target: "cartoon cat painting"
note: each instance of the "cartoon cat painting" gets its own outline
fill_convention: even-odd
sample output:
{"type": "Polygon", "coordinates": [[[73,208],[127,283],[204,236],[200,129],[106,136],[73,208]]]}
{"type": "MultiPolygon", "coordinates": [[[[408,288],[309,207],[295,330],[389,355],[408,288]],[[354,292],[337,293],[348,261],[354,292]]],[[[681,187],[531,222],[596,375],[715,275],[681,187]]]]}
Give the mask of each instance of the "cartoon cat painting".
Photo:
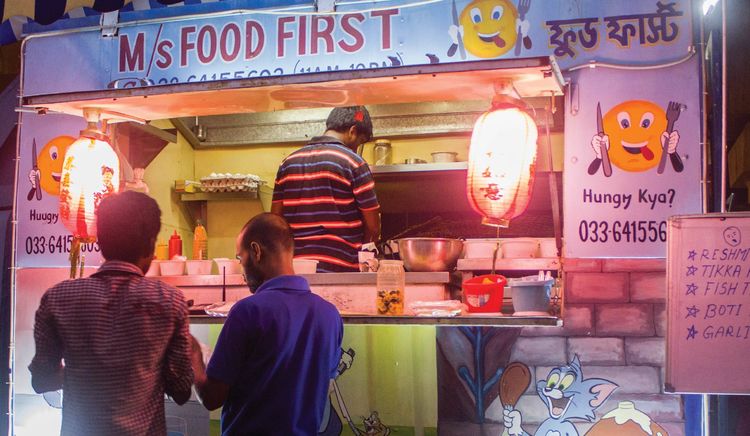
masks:
{"type": "MultiPolygon", "coordinates": [[[[570,364],[554,368],[549,373],[546,379],[537,382],[537,393],[547,408],[549,417],[542,422],[534,434],[536,436],[578,436],[579,434],[571,419],[581,419],[591,422],[594,418],[594,411],[601,406],[618,386],[608,380],[594,378],[584,379],[579,359],[576,354],[570,364]]],[[[511,406],[505,406],[503,413],[504,424],[507,434],[512,436],[529,435],[522,427],[522,414],[511,406]]]]}

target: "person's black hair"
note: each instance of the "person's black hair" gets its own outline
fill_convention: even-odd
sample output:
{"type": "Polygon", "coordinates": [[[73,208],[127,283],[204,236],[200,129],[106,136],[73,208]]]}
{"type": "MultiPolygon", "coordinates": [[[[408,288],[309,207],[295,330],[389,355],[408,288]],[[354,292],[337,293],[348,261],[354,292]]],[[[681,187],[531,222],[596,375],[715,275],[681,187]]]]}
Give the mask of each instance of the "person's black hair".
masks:
{"type": "Polygon", "coordinates": [[[154,243],[159,232],[161,224],[160,220],[161,212],[155,200],[145,194],[133,191],[127,191],[111,195],[103,199],[96,213],[97,221],[97,238],[103,257],[107,260],[118,260],[133,263],[146,256],[153,255],[154,251],[154,243]]]}
{"type": "Polygon", "coordinates": [[[357,132],[365,137],[365,142],[371,141],[373,137],[373,128],[371,118],[369,113],[365,106],[352,106],[348,107],[337,107],[332,110],[329,115],[326,122],[326,129],[344,133],[353,126],[356,126],[357,132]]]}
{"type": "Polygon", "coordinates": [[[257,242],[263,250],[275,253],[286,251],[293,251],[294,247],[293,233],[291,228],[285,219],[278,215],[271,213],[261,213],[248,221],[243,228],[243,233],[241,242],[242,247],[249,250],[250,244],[253,241],[257,242]]]}

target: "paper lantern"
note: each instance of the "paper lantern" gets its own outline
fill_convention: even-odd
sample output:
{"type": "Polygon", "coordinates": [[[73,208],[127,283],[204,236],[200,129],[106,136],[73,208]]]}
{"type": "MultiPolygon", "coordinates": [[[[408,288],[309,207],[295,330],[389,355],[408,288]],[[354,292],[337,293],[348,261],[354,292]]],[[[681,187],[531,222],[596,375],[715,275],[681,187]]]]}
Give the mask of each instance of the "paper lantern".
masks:
{"type": "Polygon", "coordinates": [[[103,198],[119,190],[119,161],[116,154],[102,134],[87,136],[87,131],[83,131],[81,137],[68,148],[64,159],[60,187],[60,217],[64,225],[75,237],[83,242],[94,242],[96,235],[96,227],[95,212],[103,198]]]}
{"type": "Polygon", "coordinates": [[[483,217],[482,224],[507,228],[511,219],[523,213],[528,205],[531,196],[535,172],[537,129],[533,119],[516,105],[506,104],[495,106],[492,110],[481,115],[475,124],[472,135],[469,156],[467,179],[467,195],[472,208],[483,217]]]}

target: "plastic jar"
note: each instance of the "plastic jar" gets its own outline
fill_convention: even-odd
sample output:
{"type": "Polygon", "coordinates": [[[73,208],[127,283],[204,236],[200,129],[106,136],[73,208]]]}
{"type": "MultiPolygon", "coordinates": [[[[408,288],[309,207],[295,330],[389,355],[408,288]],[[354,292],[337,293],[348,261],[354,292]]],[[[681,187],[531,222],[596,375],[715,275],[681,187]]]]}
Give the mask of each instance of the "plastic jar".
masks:
{"type": "Polygon", "coordinates": [[[405,292],[405,273],[402,261],[396,260],[380,260],[376,278],[376,304],[378,315],[403,315],[405,292]]]}
{"type": "Polygon", "coordinates": [[[386,139],[379,139],[375,141],[374,150],[374,158],[376,166],[383,165],[390,165],[392,162],[392,154],[391,141],[386,139]]]}

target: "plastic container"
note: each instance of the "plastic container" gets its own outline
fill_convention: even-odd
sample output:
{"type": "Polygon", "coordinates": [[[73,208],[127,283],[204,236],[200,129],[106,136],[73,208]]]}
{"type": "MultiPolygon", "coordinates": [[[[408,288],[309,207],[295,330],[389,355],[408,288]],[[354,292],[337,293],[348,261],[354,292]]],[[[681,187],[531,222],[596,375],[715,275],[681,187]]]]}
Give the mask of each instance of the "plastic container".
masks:
{"type": "Polygon", "coordinates": [[[435,152],[431,153],[433,163],[450,162],[457,162],[457,152],[440,151],[442,152],[435,152]]]}
{"type": "Polygon", "coordinates": [[[554,258],[558,257],[556,242],[557,241],[553,238],[540,239],[540,257],[545,258],[554,258]]]}
{"type": "Polygon", "coordinates": [[[463,244],[464,250],[463,257],[469,259],[493,259],[493,253],[497,248],[497,257],[498,259],[502,258],[502,250],[500,247],[501,239],[466,239],[463,244]]]}
{"type": "Polygon", "coordinates": [[[148,270],[145,274],[146,277],[159,276],[160,274],[160,269],[159,265],[160,261],[155,259],[152,261],[148,270]]]}
{"type": "Polygon", "coordinates": [[[176,276],[185,274],[185,260],[168,260],[166,261],[160,261],[159,265],[161,276],[176,276]]]}
{"type": "Polygon", "coordinates": [[[313,259],[293,259],[293,268],[295,274],[315,274],[316,272],[318,261],[313,259]]]}
{"type": "Polygon", "coordinates": [[[529,238],[515,238],[511,239],[502,240],[501,246],[504,258],[535,258],[539,257],[539,242],[537,239],[529,238]]]}
{"type": "Polygon", "coordinates": [[[376,306],[378,315],[403,315],[404,310],[405,290],[405,273],[402,261],[394,260],[380,260],[376,278],[376,306]]]}
{"type": "MultiPolygon", "coordinates": [[[[208,260],[207,252],[208,254],[208,244],[207,233],[205,228],[202,224],[199,219],[194,230],[193,247],[193,260],[208,260]]],[[[209,263],[209,269],[210,267],[210,261],[209,263]]]]}
{"type": "Polygon", "coordinates": [[[375,165],[390,165],[392,162],[392,154],[391,141],[386,139],[379,139],[375,141],[374,150],[373,148],[374,155],[375,165]]]}
{"type": "Polygon", "coordinates": [[[187,260],[186,265],[187,275],[210,275],[211,271],[212,261],[210,260],[187,260]]]}
{"type": "Polygon", "coordinates": [[[176,256],[182,256],[182,241],[179,235],[175,229],[174,232],[171,236],[169,242],[169,250],[168,254],[169,260],[173,259],[176,256]]]}
{"type": "Polygon", "coordinates": [[[234,259],[224,258],[214,258],[213,260],[217,266],[217,275],[223,275],[225,269],[227,275],[232,274],[241,274],[241,266],[238,260],[234,259]]]}
{"type": "Polygon", "coordinates": [[[509,283],[512,293],[512,299],[515,316],[541,316],[548,315],[551,293],[555,280],[554,278],[539,280],[538,276],[534,275],[512,280],[509,283]]]}
{"type": "Polygon", "coordinates": [[[504,288],[507,282],[504,276],[496,274],[487,274],[485,275],[480,275],[465,281],[462,285],[463,295],[463,302],[467,305],[469,313],[492,313],[501,312],[504,293],[504,288]]]}

